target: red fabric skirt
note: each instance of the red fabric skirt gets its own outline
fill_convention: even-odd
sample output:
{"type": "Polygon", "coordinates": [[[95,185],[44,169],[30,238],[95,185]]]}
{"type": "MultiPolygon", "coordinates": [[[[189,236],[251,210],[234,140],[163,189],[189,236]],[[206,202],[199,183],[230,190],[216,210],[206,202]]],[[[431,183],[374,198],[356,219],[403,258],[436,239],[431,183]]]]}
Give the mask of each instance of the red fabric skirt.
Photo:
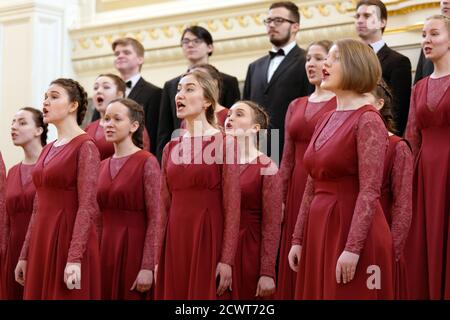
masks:
{"type": "Polygon", "coordinates": [[[392,240],[389,228],[380,204],[375,214],[357,265],[356,272],[353,280],[346,284],[336,282],[336,265],[339,257],[344,250],[353,217],[353,213],[359,188],[354,176],[340,179],[336,181],[314,181],[315,195],[311,205],[305,230],[295,295],[295,299],[394,299],[394,264],[392,240]]]}
{"type": "Polygon", "coordinates": [[[102,294],[102,299],[109,300],[151,300],[153,293],[153,284],[151,290],[145,293],[141,293],[136,290],[130,291],[141,268],[142,258],[146,233],[146,228],[147,224],[145,212],[139,211],[109,210],[102,211],[103,226],[101,246],[102,294]]]}
{"type": "Polygon", "coordinates": [[[155,299],[186,300],[217,299],[216,293],[217,287],[215,273],[221,255],[223,226],[222,191],[218,189],[189,188],[191,189],[176,190],[172,191],[172,200],[164,239],[158,266],[158,274],[155,299]]]}
{"type": "Polygon", "coordinates": [[[76,194],[77,190],[70,190],[42,188],[38,190],[39,208],[36,214],[32,230],[29,248],[24,293],[24,299],[56,299],[61,300],[100,299],[101,288],[100,283],[100,265],[98,241],[94,225],[90,227],[86,247],[81,264],[81,289],[69,290],[64,282],[64,272],[66,265],[78,206],[76,194]]]}

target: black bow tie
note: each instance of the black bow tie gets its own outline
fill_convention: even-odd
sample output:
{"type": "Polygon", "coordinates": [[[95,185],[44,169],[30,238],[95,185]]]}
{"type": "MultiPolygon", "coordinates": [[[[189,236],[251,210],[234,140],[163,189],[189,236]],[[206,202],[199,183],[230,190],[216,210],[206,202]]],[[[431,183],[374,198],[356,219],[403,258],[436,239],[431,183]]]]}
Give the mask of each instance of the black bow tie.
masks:
{"type": "Polygon", "coordinates": [[[285,56],[285,53],[283,49],[279,49],[279,50],[275,52],[273,51],[269,51],[270,59],[272,59],[277,56],[285,56]]]}
{"type": "Polygon", "coordinates": [[[127,88],[131,88],[132,86],[132,81],[130,80],[126,82],[126,86],[127,88]]]}

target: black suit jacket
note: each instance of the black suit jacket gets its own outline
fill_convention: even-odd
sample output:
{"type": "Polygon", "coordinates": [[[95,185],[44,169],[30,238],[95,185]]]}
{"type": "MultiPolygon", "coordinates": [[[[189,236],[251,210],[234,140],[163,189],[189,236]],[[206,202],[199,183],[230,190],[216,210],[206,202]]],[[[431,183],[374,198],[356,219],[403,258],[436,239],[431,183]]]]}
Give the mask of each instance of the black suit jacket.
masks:
{"type": "Polygon", "coordinates": [[[298,97],[305,96],[312,92],[313,88],[309,83],[305,69],[305,51],[296,45],[288,54],[277,68],[269,83],[267,81],[267,73],[271,56],[267,55],[255,61],[249,65],[245,82],[243,97],[246,100],[251,100],[261,105],[268,113],[270,117],[270,128],[275,129],[279,129],[280,147],[279,154],[280,160],[284,144],[284,130],[285,116],[290,102],[298,97]]]}
{"type": "Polygon", "coordinates": [[[408,117],[412,82],[411,65],[409,58],[391,49],[385,44],[377,53],[382,69],[382,77],[392,91],[393,97],[394,99],[392,107],[392,111],[396,124],[399,136],[402,136],[405,129],[408,117]]]}
{"type": "MultiPolygon", "coordinates": [[[[148,82],[143,78],[141,77],[136,84],[132,89],[127,98],[131,99],[138,103],[143,107],[145,115],[145,125],[150,138],[150,152],[154,154],[156,153],[157,145],[157,136],[159,113],[159,109],[162,91],[162,89],[148,82]]],[[[95,110],[92,119],[94,121],[100,118],[100,116],[97,110],[95,110]]]]}
{"type": "Polygon", "coordinates": [[[417,66],[414,80],[414,84],[415,84],[420,80],[430,75],[434,72],[434,67],[433,63],[429,60],[425,58],[424,54],[422,49],[420,49],[420,55],[417,66]]]}
{"type": "MultiPolygon", "coordinates": [[[[157,153],[158,159],[161,161],[163,149],[166,144],[170,139],[173,131],[179,128],[181,123],[180,119],[177,118],[176,113],[175,97],[180,76],[179,76],[166,82],[163,89],[159,117],[158,142],[157,153]]],[[[222,106],[229,108],[237,101],[240,99],[240,92],[237,78],[220,72],[222,79],[222,86],[221,95],[219,101],[222,106]]]]}

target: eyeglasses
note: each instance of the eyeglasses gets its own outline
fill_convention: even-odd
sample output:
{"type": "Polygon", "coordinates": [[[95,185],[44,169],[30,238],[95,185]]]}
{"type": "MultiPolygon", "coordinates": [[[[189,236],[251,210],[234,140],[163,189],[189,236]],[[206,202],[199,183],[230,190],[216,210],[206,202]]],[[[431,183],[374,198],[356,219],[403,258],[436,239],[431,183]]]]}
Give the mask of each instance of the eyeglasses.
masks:
{"type": "Polygon", "coordinates": [[[291,20],[280,17],[277,17],[273,18],[268,18],[264,20],[263,21],[266,26],[271,25],[269,24],[273,22],[275,26],[278,26],[285,22],[288,22],[292,24],[296,23],[296,22],[291,20]]]}
{"type": "Polygon", "coordinates": [[[182,39],[180,43],[181,43],[182,46],[187,46],[192,43],[193,46],[197,46],[204,42],[204,40],[197,38],[193,39],[182,39]]]}

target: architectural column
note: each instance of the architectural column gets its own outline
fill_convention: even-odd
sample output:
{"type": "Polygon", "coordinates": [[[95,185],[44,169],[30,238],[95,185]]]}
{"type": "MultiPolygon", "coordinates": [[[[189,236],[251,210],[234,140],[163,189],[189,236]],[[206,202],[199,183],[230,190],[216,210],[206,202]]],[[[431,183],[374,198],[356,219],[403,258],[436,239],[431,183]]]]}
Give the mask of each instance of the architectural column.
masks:
{"type": "MultiPolygon", "coordinates": [[[[51,0],[11,0],[1,2],[0,7],[0,142],[0,148],[8,168],[20,160],[22,156],[22,151],[13,145],[10,138],[10,124],[13,116],[21,107],[30,106],[41,109],[44,93],[50,82],[57,77],[66,76],[72,76],[70,39],[66,30],[70,24],[75,22],[72,17],[78,17],[76,0],[55,1],[51,0]]],[[[55,136],[55,128],[50,128],[50,142],[55,136]]]]}

